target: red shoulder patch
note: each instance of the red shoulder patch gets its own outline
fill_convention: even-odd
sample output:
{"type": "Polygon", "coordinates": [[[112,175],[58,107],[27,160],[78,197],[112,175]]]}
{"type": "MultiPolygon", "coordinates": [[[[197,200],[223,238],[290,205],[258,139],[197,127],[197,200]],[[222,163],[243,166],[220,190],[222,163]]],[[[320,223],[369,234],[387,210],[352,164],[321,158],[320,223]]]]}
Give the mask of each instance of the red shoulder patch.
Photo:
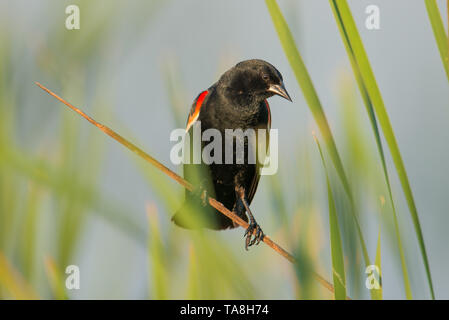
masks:
{"type": "Polygon", "coordinates": [[[205,98],[209,92],[208,93],[208,90],[201,92],[195,100],[194,104],[193,104],[190,112],[189,115],[186,128],[186,131],[188,131],[195,121],[198,119],[201,107],[203,102],[205,98]]]}

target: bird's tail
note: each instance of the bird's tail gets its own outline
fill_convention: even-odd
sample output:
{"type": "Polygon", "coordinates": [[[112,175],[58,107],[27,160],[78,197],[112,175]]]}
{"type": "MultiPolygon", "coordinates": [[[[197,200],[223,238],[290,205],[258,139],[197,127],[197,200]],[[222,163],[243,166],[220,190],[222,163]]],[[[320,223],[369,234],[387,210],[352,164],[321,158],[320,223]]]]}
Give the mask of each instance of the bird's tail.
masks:
{"type": "Polygon", "coordinates": [[[172,220],[175,224],[183,228],[189,229],[214,228],[210,217],[212,217],[211,210],[207,207],[203,207],[200,205],[191,201],[186,200],[180,209],[173,214],[172,220]]]}
{"type": "Polygon", "coordinates": [[[180,209],[179,208],[172,217],[171,219],[177,226],[188,229],[192,229],[196,226],[188,221],[192,219],[189,216],[188,211],[190,211],[187,207],[187,203],[184,203],[180,209]]]}
{"type": "Polygon", "coordinates": [[[235,227],[230,219],[218,212],[213,208],[209,206],[203,207],[202,205],[189,201],[185,201],[181,208],[173,215],[171,219],[177,226],[188,229],[197,229],[206,228],[216,230],[231,228],[235,227]]]}

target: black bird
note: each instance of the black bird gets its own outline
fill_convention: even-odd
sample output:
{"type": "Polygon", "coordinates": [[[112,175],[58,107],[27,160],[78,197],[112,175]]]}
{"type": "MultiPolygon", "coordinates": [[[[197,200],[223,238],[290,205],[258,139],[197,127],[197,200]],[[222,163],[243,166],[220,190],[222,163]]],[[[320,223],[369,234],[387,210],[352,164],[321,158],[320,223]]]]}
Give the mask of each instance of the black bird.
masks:
{"type": "MultiPolygon", "coordinates": [[[[221,133],[222,141],[222,163],[200,164],[184,164],[184,178],[198,188],[193,192],[186,191],[186,200],[181,209],[171,218],[177,225],[187,228],[206,228],[218,230],[237,227],[233,221],[206,204],[208,196],[214,197],[226,207],[247,222],[249,216],[249,226],[245,233],[246,238],[245,248],[258,243],[262,240],[264,235],[251,212],[249,206],[255,194],[260,177],[259,167],[257,163],[249,161],[251,152],[257,160],[257,147],[260,143],[249,136],[244,137],[245,157],[243,163],[238,163],[236,159],[236,145],[238,138],[233,137],[233,164],[225,164],[225,129],[240,129],[244,131],[248,129],[267,129],[266,139],[270,139],[268,133],[271,126],[270,108],[266,99],[274,95],[278,95],[290,101],[292,101],[284,86],[282,76],[278,70],[266,61],[254,59],[240,62],[222,75],[218,81],[208,89],[200,93],[193,103],[188,119],[186,131],[192,136],[192,127],[200,121],[202,134],[206,129],[216,129],[221,133]]],[[[208,144],[202,141],[201,148],[208,144]]],[[[214,156],[215,149],[210,156],[214,156]]]]}

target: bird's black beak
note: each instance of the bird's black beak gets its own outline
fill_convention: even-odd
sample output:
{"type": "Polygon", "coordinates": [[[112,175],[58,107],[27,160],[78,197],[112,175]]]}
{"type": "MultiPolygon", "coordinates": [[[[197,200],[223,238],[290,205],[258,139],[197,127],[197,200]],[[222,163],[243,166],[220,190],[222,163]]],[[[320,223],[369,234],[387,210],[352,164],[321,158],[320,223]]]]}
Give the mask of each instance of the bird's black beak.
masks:
{"type": "Polygon", "coordinates": [[[282,81],[280,85],[271,85],[268,90],[268,91],[280,96],[292,102],[292,100],[284,86],[284,83],[283,85],[282,81]]]}

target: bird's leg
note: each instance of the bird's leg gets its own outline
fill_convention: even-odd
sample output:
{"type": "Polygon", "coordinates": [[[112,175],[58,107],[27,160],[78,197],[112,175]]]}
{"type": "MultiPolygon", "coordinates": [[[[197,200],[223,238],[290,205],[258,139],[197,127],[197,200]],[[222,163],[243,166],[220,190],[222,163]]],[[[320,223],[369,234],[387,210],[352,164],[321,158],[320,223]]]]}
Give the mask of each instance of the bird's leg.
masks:
{"type": "Polygon", "coordinates": [[[243,187],[237,187],[236,190],[238,196],[238,200],[242,203],[248,215],[249,219],[249,225],[245,232],[244,236],[246,237],[245,244],[245,248],[247,251],[249,247],[255,244],[259,244],[262,239],[264,238],[264,234],[261,228],[256,221],[249,207],[248,202],[246,197],[246,193],[243,187]]]}
{"type": "Polygon", "coordinates": [[[257,246],[264,237],[264,234],[261,228],[257,222],[256,221],[250,209],[249,208],[246,198],[243,198],[242,201],[245,207],[249,217],[250,221],[249,225],[246,231],[245,232],[246,239],[246,243],[245,247],[247,251],[248,247],[253,245],[256,244],[257,246]],[[253,239],[251,241],[251,237],[254,235],[253,239]]]}
{"type": "MultiPolygon", "coordinates": [[[[237,199],[233,207],[232,212],[238,216],[246,221],[247,221],[247,218],[245,214],[245,208],[240,198],[237,198],[237,199]]],[[[235,222],[233,220],[233,223],[234,227],[238,227],[239,225],[235,222]]]]}

